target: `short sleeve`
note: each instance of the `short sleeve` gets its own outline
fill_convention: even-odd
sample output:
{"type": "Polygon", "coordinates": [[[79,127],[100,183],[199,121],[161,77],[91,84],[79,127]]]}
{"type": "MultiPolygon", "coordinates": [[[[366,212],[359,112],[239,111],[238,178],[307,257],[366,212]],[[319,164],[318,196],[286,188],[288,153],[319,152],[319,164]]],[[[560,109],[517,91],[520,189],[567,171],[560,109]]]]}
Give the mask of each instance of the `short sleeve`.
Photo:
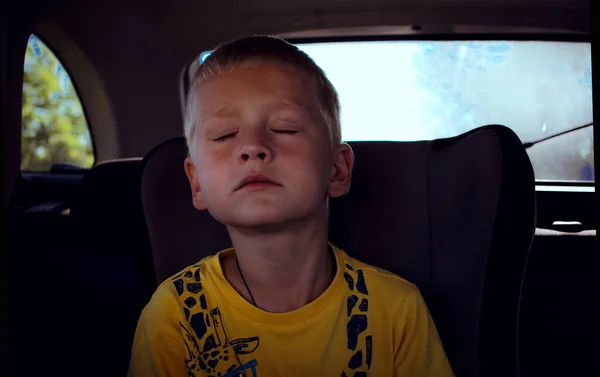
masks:
{"type": "Polygon", "coordinates": [[[408,304],[398,321],[394,330],[396,336],[399,340],[395,355],[395,376],[410,377],[425,376],[450,377],[454,375],[444,350],[435,325],[424,300],[419,291],[415,287],[412,299],[408,299],[408,304]]]}
{"type": "Polygon", "coordinates": [[[144,308],[137,324],[132,347],[132,353],[127,377],[151,377],[186,376],[188,372],[185,362],[187,356],[185,345],[182,335],[179,314],[179,304],[174,296],[174,292],[169,291],[168,286],[160,286],[148,305],[144,308]]]}

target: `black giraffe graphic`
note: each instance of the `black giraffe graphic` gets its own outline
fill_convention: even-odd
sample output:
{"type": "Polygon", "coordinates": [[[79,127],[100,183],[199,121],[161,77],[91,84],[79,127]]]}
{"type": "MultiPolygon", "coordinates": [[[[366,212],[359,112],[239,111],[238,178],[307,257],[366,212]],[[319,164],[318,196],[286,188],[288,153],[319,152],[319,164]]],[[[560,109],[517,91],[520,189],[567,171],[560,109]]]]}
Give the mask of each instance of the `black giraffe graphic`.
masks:
{"type": "Polygon", "coordinates": [[[350,264],[346,264],[346,270],[344,277],[347,283],[350,292],[347,301],[347,348],[353,352],[346,369],[342,371],[341,377],[365,377],[371,366],[372,356],[372,336],[368,328],[368,311],[369,307],[368,296],[368,290],[362,269],[355,270],[350,264]]]}
{"type": "Polygon", "coordinates": [[[187,352],[187,356],[185,362],[188,369],[188,377],[198,376],[221,377],[247,376],[246,371],[250,370],[252,376],[256,376],[256,360],[251,360],[245,363],[240,360],[240,355],[247,355],[253,353],[259,345],[259,337],[253,337],[230,340],[226,332],[221,313],[218,307],[209,311],[207,305],[201,282],[200,271],[198,267],[195,271],[187,271],[173,279],[173,283],[178,294],[186,305],[182,308],[186,319],[186,323],[180,323],[187,352]]]}

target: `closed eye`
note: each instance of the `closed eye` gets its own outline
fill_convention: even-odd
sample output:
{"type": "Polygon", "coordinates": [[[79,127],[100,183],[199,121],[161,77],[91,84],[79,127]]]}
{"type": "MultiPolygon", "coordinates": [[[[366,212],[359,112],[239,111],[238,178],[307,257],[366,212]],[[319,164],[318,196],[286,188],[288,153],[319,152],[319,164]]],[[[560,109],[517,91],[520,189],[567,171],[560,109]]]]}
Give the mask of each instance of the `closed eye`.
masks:
{"type": "Polygon", "coordinates": [[[220,136],[218,137],[213,139],[213,141],[218,142],[222,142],[227,140],[235,136],[236,134],[236,132],[232,133],[226,134],[222,136],[220,136]]]}
{"type": "Polygon", "coordinates": [[[299,131],[295,130],[292,130],[280,129],[275,129],[271,130],[275,133],[280,134],[286,134],[290,135],[295,134],[299,131]]]}

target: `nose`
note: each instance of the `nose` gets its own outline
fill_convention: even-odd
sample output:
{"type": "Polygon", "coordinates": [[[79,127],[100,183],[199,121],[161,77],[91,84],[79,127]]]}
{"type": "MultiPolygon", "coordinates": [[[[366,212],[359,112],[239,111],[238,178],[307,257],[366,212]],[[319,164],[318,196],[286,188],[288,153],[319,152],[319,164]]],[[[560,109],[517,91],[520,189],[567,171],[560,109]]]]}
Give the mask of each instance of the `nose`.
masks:
{"type": "Polygon", "coordinates": [[[238,161],[242,164],[253,160],[265,162],[269,162],[272,158],[272,152],[264,137],[257,136],[244,140],[244,143],[238,152],[237,157],[238,161]]]}

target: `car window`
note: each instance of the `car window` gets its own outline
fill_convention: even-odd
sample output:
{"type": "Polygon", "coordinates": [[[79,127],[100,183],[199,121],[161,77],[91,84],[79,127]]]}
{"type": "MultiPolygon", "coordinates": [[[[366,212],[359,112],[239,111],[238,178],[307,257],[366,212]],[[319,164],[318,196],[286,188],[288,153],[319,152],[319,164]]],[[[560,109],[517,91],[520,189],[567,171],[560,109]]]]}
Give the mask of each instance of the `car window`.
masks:
{"type": "MultiPolygon", "coordinates": [[[[543,41],[369,41],[365,42],[308,43],[298,44],[325,72],[339,93],[341,104],[342,137],[346,141],[413,141],[452,137],[484,125],[501,124],[511,128],[526,143],[547,139],[532,146],[528,151],[538,180],[557,181],[594,181],[591,57],[591,43],[543,41]],[[590,126],[556,137],[550,137],[586,124],[590,126]]],[[[196,66],[203,61],[210,52],[201,53],[196,66]]]]}
{"type": "Polygon", "coordinates": [[[32,172],[48,172],[54,164],[61,164],[75,168],[90,168],[94,162],[93,145],[84,110],[69,76],[60,62],[52,51],[36,36],[32,35],[29,39],[25,56],[23,90],[22,125],[22,149],[21,170],[32,172]]]}

